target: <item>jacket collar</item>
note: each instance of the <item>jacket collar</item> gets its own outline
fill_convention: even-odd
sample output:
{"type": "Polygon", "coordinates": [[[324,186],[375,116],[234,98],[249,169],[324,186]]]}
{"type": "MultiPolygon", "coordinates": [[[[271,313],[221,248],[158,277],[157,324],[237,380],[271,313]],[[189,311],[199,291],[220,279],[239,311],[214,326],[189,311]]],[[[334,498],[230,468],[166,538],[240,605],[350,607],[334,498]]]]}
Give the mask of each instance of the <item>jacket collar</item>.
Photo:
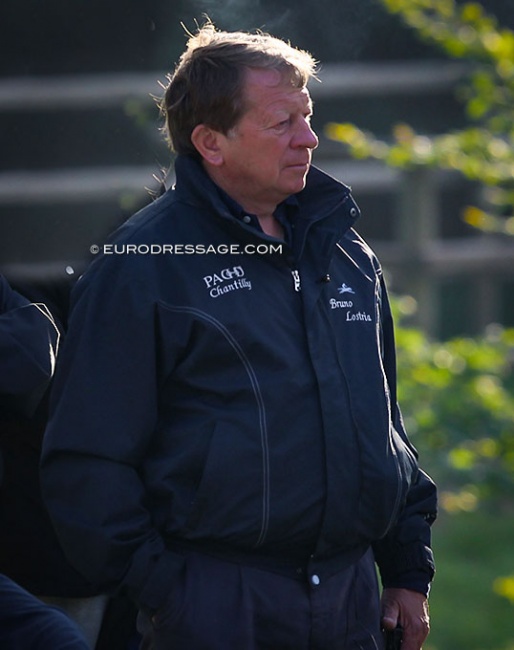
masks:
{"type": "MultiPolygon", "coordinates": [[[[298,202],[298,226],[302,221],[303,229],[308,230],[313,223],[321,220],[336,221],[333,225],[340,235],[354,224],[359,215],[359,211],[351,198],[350,188],[312,165],[309,171],[305,188],[295,196],[298,202]]],[[[226,196],[207,174],[198,160],[192,156],[179,155],[175,162],[176,183],[175,190],[179,199],[196,206],[210,209],[222,217],[239,221],[243,210],[236,202],[226,196]]]]}

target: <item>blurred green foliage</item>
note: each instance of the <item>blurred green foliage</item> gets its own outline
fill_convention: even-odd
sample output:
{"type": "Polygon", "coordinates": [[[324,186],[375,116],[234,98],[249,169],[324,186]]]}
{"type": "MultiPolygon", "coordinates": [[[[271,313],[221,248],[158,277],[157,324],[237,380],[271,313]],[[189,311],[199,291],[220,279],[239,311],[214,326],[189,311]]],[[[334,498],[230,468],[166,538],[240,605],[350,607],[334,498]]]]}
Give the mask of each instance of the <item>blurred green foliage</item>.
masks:
{"type": "Polygon", "coordinates": [[[486,230],[514,234],[514,32],[499,26],[495,18],[487,14],[478,2],[459,4],[454,0],[377,0],[390,12],[397,15],[424,40],[437,46],[451,57],[462,59],[470,65],[462,84],[456,90],[457,96],[464,104],[469,124],[463,129],[431,137],[419,134],[406,124],[395,125],[390,142],[379,140],[352,124],[332,123],[326,126],[327,136],[347,146],[354,157],[380,159],[393,166],[405,168],[421,165],[457,170],[467,177],[484,185],[488,210],[474,206],[466,207],[463,217],[468,223],[486,230]]]}
{"type": "Polygon", "coordinates": [[[407,429],[441,487],[441,506],[449,512],[473,510],[486,501],[502,508],[514,507],[514,330],[495,325],[489,327],[484,336],[479,338],[457,338],[442,342],[431,340],[420,330],[407,327],[401,323],[413,308],[413,298],[406,297],[393,300],[397,323],[397,352],[400,371],[398,393],[407,429]]]}
{"type": "Polygon", "coordinates": [[[514,525],[514,330],[492,325],[480,338],[456,338],[443,342],[432,340],[422,331],[405,326],[405,321],[417,306],[411,297],[394,297],[392,303],[396,324],[396,338],[399,373],[398,395],[407,429],[420,454],[422,465],[436,481],[439,487],[441,513],[434,537],[438,571],[431,600],[434,630],[426,646],[427,650],[453,650],[458,647],[473,650],[514,650],[514,630],[512,626],[514,599],[514,568],[512,562],[512,539],[514,525]]]}

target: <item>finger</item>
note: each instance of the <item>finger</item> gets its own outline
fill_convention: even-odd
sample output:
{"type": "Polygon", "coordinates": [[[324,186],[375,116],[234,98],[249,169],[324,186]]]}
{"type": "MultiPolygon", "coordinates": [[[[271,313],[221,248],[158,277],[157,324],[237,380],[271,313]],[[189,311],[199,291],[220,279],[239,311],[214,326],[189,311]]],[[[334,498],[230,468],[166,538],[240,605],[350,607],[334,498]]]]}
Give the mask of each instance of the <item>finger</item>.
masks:
{"type": "Polygon", "coordinates": [[[399,622],[399,607],[396,603],[392,602],[384,604],[382,615],[382,624],[385,629],[390,630],[394,630],[399,622]]]}

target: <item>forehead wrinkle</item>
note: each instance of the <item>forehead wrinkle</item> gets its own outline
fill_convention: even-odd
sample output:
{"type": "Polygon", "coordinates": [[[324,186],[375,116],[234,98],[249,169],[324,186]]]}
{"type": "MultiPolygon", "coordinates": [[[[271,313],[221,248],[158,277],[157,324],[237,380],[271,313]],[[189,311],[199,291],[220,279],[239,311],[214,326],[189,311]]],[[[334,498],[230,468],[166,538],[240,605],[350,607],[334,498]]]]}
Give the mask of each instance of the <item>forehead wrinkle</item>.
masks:
{"type": "Polygon", "coordinates": [[[257,95],[253,100],[249,98],[248,105],[249,109],[261,109],[265,112],[268,111],[272,112],[283,111],[291,112],[291,109],[297,110],[306,108],[310,111],[312,111],[313,103],[307,90],[305,91],[298,89],[290,93],[281,94],[277,97],[271,97],[269,101],[263,106],[260,102],[261,97],[257,95]]]}
{"type": "Polygon", "coordinates": [[[253,112],[251,118],[254,128],[265,131],[277,118],[281,113],[285,116],[299,112],[312,114],[313,103],[307,86],[296,87],[289,84],[288,79],[275,70],[247,69],[245,82],[244,99],[245,108],[239,122],[230,131],[228,135],[232,135],[239,131],[241,120],[248,119],[249,114],[253,112]]]}
{"type": "Polygon", "coordinates": [[[256,123],[258,128],[264,130],[276,122],[288,117],[293,114],[304,113],[305,106],[310,113],[311,107],[310,103],[304,104],[303,98],[296,95],[291,96],[282,97],[272,101],[265,106],[253,105],[256,110],[256,123]]]}

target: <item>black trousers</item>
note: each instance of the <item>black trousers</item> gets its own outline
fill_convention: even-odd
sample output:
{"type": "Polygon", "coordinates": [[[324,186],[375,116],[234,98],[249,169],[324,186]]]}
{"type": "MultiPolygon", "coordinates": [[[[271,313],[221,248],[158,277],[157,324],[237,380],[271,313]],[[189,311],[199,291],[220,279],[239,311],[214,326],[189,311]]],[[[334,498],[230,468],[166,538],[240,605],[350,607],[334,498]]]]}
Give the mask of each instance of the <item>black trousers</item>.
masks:
{"type": "Polygon", "coordinates": [[[309,584],[306,579],[297,579],[194,552],[188,552],[180,580],[170,586],[170,593],[166,605],[151,619],[140,611],[138,618],[138,629],[142,636],[141,650],[383,650],[383,643],[380,631],[379,593],[373,556],[370,550],[359,561],[317,585],[309,584]]]}

